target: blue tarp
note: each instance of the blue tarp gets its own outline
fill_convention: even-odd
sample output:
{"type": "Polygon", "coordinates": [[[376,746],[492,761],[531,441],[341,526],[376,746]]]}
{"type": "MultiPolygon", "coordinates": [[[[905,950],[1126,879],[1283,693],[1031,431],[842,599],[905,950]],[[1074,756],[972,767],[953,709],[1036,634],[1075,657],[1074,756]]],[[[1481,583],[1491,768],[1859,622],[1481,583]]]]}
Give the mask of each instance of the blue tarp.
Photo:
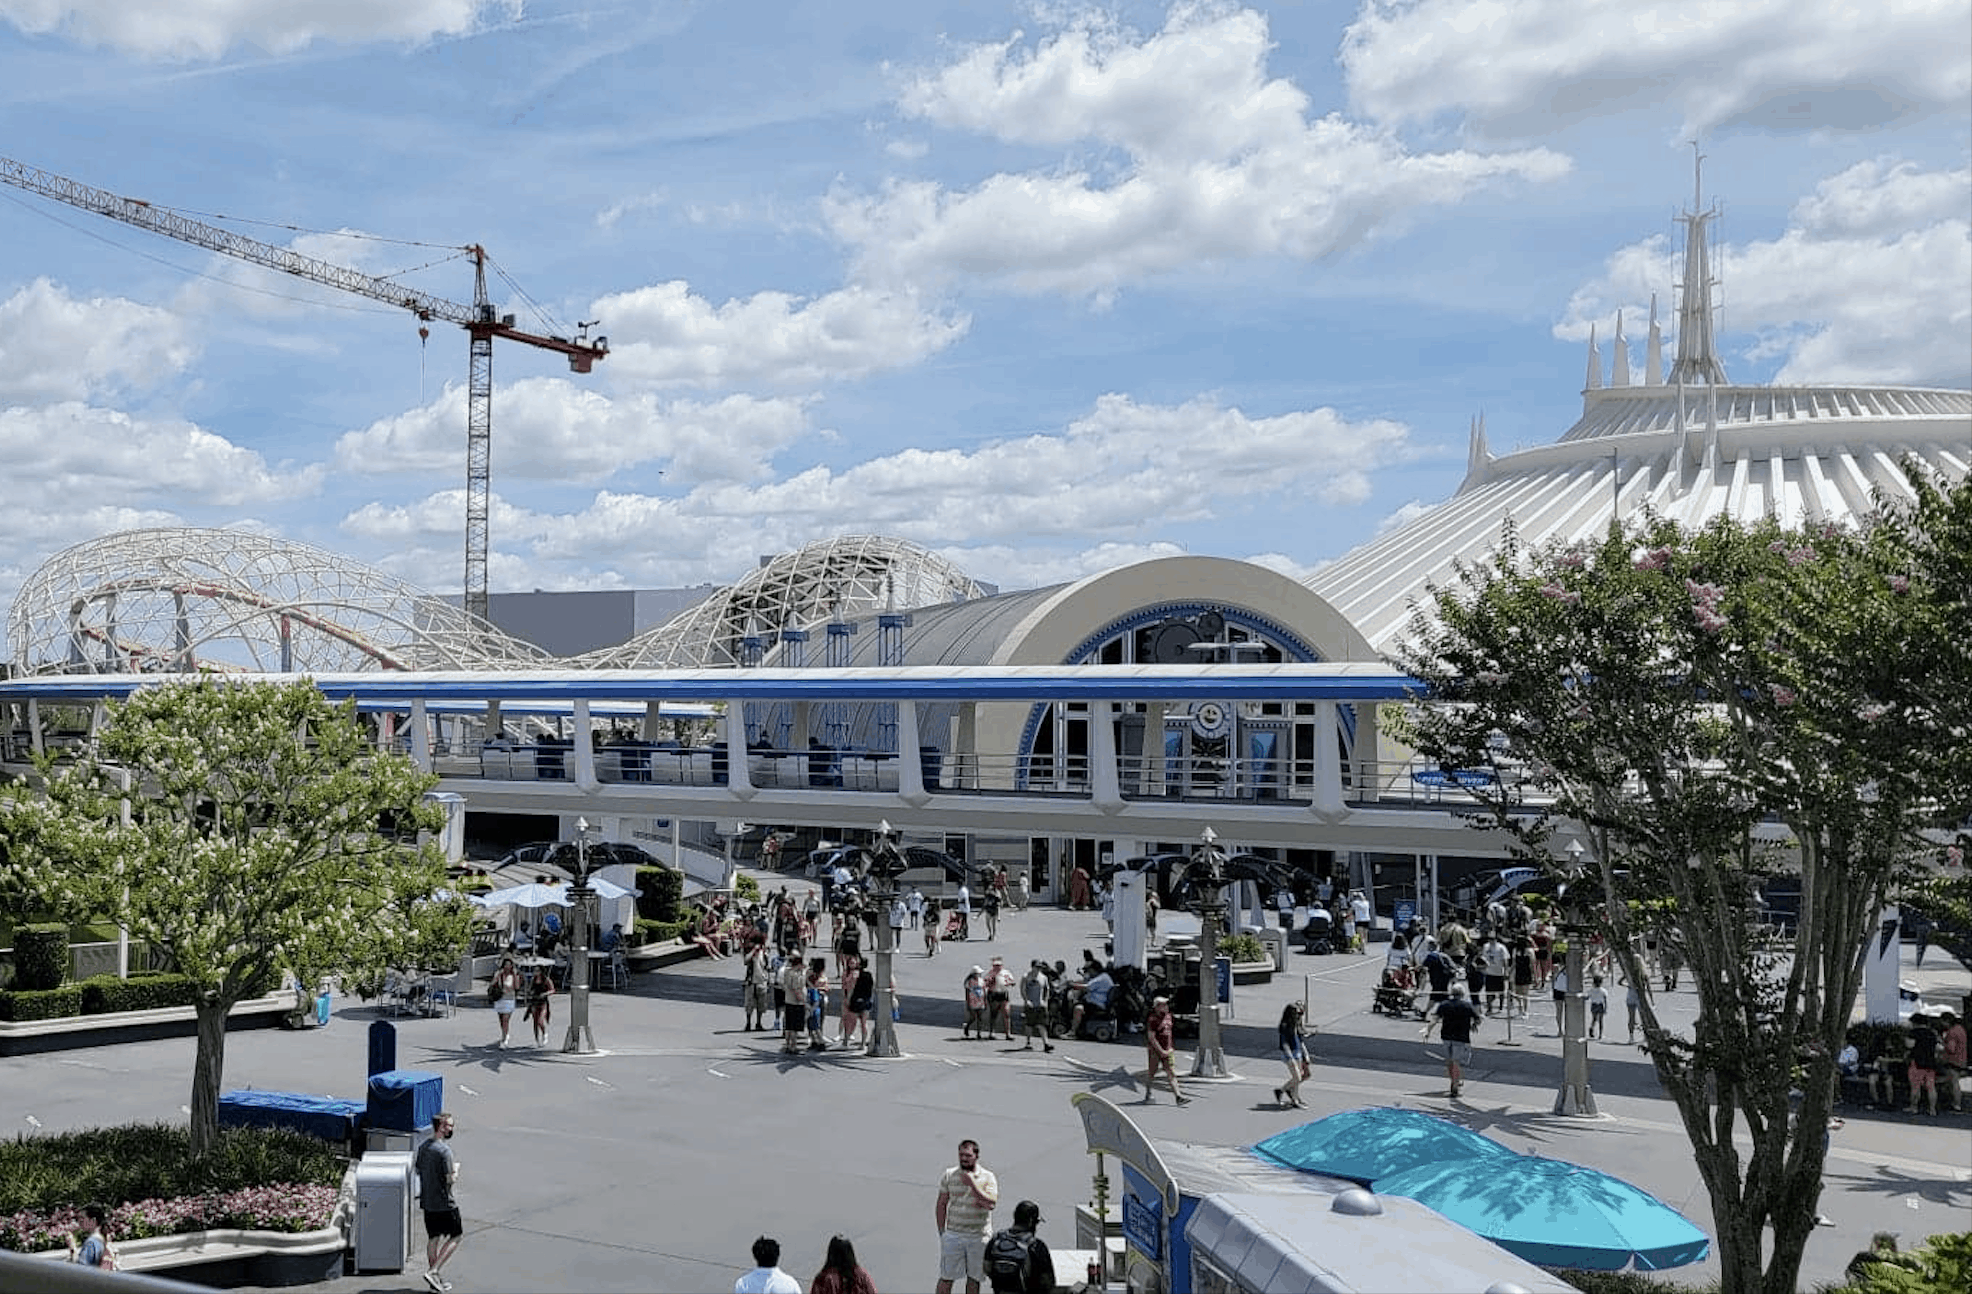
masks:
{"type": "Polygon", "coordinates": [[[363,1123],[365,1107],[359,1102],[298,1093],[254,1090],[239,1090],[222,1094],[218,1102],[218,1122],[221,1127],[269,1127],[290,1128],[331,1142],[346,1143],[354,1140],[363,1123]]]}

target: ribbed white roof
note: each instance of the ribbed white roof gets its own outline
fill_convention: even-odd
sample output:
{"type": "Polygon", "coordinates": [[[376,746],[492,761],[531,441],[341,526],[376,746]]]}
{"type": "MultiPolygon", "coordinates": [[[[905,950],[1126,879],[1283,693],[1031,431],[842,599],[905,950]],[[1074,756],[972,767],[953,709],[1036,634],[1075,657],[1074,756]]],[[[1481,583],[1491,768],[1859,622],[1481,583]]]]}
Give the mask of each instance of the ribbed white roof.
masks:
{"type": "Polygon", "coordinates": [[[1606,531],[1614,508],[1627,518],[1646,508],[1692,526],[1724,513],[1747,520],[1773,514],[1787,524],[1846,520],[1871,511],[1877,490],[1889,498],[1908,497],[1909,484],[1897,463],[1907,455],[1954,480],[1972,470],[1972,391],[1883,387],[1654,387],[1590,388],[1582,417],[1557,442],[1495,458],[1486,449],[1482,430],[1475,430],[1467,478],[1452,498],[1316,572],[1306,583],[1352,621],[1379,651],[1390,651],[1407,626],[1410,602],[1434,583],[1449,583],[1456,560],[1477,561],[1495,550],[1508,519],[1528,542],[1591,540],[1606,531]]]}

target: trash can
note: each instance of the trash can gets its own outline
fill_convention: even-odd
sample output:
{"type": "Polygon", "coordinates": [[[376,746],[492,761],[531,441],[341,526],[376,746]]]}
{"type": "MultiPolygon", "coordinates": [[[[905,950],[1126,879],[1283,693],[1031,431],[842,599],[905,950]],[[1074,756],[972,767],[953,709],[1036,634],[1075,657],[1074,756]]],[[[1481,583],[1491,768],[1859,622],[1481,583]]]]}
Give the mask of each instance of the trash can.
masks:
{"type": "Polygon", "coordinates": [[[366,1113],[366,1125],[372,1129],[386,1129],[409,1133],[430,1127],[442,1108],[443,1077],[439,1073],[410,1070],[391,1070],[370,1075],[366,1113]]]}
{"type": "Polygon", "coordinates": [[[412,1152],[375,1151],[365,1154],[356,1167],[356,1207],[353,1230],[354,1268],[356,1272],[401,1272],[408,1262],[413,1238],[412,1211],[415,1195],[412,1152]]]}

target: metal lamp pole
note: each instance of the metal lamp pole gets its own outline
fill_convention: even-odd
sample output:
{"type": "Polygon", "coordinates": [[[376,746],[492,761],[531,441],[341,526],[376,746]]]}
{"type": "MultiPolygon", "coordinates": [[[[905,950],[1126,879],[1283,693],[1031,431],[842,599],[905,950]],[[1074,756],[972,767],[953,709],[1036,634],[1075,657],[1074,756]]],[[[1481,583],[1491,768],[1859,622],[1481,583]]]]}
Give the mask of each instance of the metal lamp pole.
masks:
{"type": "Polygon", "coordinates": [[[873,972],[876,990],[872,1003],[874,1023],[865,1055],[874,1058],[895,1058],[901,1055],[890,1007],[890,989],[895,933],[890,921],[890,907],[896,895],[896,876],[904,868],[904,861],[897,848],[890,824],[885,820],[879,823],[878,837],[872,850],[871,878],[873,899],[880,915],[875,928],[875,950],[873,972]]]}
{"type": "Polygon", "coordinates": [[[1559,896],[1563,912],[1562,928],[1569,940],[1564,965],[1568,985],[1564,999],[1562,1033],[1563,1079],[1552,1112],[1559,1115],[1593,1116],[1598,1113],[1590,1081],[1585,1012],[1581,982],[1584,971],[1583,942],[1588,933],[1579,893],[1582,873],[1581,860],[1585,851],[1580,841],[1571,839],[1566,849],[1570,859],[1568,879],[1559,896]]]}
{"type": "Polygon", "coordinates": [[[1216,846],[1216,834],[1208,824],[1201,833],[1201,845],[1193,859],[1205,868],[1204,891],[1199,904],[1201,920],[1201,956],[1199,998],[1199,1036],[1192,1074],[1195,1078],[1229,1078],[1220,1035],[1220,1008],[1218,1000],[1216,968],[1218,929],[1227,907],[1224,897],[1223,853],[1216,846]]]}
{"type": "Polygon", "coordinates": [[[589,1024],[590,987],[588,902],[593,893],[589,886],[589,866],[587,856],[589,825],[585,818],[577,818],[577,863],[569,894],[571,907],[570,968],[570,1020],[562,1051],[574,1054],[594,1054],[597,1050],[589,1024]]]}

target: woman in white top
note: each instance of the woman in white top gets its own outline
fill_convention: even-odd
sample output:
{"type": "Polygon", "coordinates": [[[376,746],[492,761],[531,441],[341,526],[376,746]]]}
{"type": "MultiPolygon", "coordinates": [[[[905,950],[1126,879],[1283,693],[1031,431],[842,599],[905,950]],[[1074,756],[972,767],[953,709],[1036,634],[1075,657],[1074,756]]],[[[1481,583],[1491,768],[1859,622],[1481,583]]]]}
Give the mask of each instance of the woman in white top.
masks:
{"type": "Polygon", "coordinates": [[[1405,935],[1398,933],[1393,935],[1390,947],[1386,953],[1386,969],[1393,982],[1408,988],[1412,981],[1413,960],[1411,950],[1405,935]]]}

